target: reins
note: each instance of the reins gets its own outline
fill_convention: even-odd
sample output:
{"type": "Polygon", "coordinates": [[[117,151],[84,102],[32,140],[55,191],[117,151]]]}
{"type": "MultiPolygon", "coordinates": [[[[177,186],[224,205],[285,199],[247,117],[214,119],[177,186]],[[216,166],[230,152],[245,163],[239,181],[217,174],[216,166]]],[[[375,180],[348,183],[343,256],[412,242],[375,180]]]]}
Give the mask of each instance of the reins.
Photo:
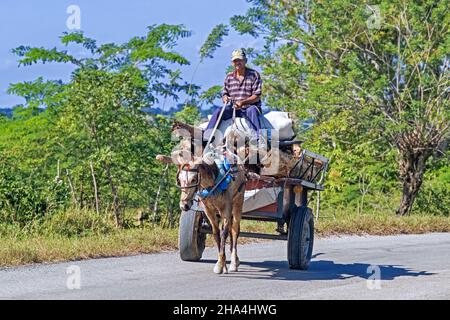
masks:
{"type": "MultiPolygon", "coordinates": [[[[210,189],[197,190],[201,199],[203,200],[214,194],[221,184],[229,177],[232,171],[233,167],[231,165],[221,177],[221,169],[219,168],[219,172],[215,178],[214,186],[210,189]],[[216,179],[219,177],[221,179],[216,179]]],[[[177,174],[177,187],[183,190],[194,188],[198,188],[200,186],[201,176],[199,173],[197,168],[193,169],[189,168],[187,164],[188,170],[184,170],[185,165],[181,166],[178,172],[179,175],[182,171],[186,171],[186,175],[190,172],[197,172],[197,183],[187,186],[183,186],[179,183],[179,179],[177,174]]],[[[230,103],[228,103],[223,105],[222,109],[209,138],[206,145],[204,150],[207,150],[222,119],[225,109],[230,103]]],[[[236,108],[233,107],[233,112],[232,117],[233,123],[233,127],[237,129],[236,122],[236,108]]],[[[228,150],[232,156],[239,158],[238,156],[229,150],[228,150]]],[[[239,192],[243,184],[238,188],[239,192]]],[[[247,155],[244,161],[245,162],[248,157],[247,155]]],[[[234,103],[231,100],[231,105],[234,103]]],[[[227,145],[225,149],[228,149],[227,145]]],[[[217,162],[215,166],[218,166],[217,162]]]]}

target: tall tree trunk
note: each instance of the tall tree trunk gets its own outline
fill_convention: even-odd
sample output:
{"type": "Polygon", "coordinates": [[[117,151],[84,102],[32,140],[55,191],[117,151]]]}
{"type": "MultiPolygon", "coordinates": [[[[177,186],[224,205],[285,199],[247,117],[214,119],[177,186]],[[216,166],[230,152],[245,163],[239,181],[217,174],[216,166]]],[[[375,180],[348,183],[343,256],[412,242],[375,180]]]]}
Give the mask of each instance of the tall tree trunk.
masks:
{"type": "Polygon", "coordinates": [[[122,227],[122,223],[120,215],[120,209],[119,202],[118,189],[113,180],[111,174],[109,165],[105,162],[103,164],[105,170],[106,176],[110,185],[111,190],[113,197],[113,209],[115,220],[116,225],[117,229],[122,227]]]}
{"type": "Polygon", "coordinates": [[[80,199],[79,201],[80,205],[80,209],[83,209],[84,207],[84,185],[83,187],[84,174],[81,178],[80,185],[80,199]]]}
{"type": "Polygon", "coordinates": [[[165,183],[165,177],[168,171],[168,167],[169,165],[167,164],[163,171],[162,176],[161,176],[157,192],[155,199],[153,210],[153,224],[155,224],[157,219],[158,206],[161,192],[162,188],[165,183]]]}
{"type": "Polygon", "coordinates": [[[66,169],[66,174],[68,179],[69,185],[71,191],[72,197],[72,203],[73,207],[78,207],[78,199],[77,199],[73,184],[71,178],[70,174],[68,169],[66,169]]]}
{"type": "Polygon", "coordinates": [[[93,165],[92,161],[90,161],[90,165],[91,173],[93,181],[94,192],[95,202],[96,213],[99,214],[99,203],[98,192],[96,179],[93,165]]]}
{"type": "Polygon", "coordinates": [[[402,155],[400,162],[400,179],[402,183],[402,196],[399,208],[397,210],[397,215],[402,216],[410,215],[414,201],[418,193],[423,182],[423,177],[424,175],[426,162],[430,155],[430,153],[425,151],[420,151],[415,153],[406,151],[402,155]]]}
{"type": "Polygon", "coordinates": [[[80,209],[83,209],[84,207],[84,195],[83,180],[85,179],[81,178],[80,187],[80,209]]]}

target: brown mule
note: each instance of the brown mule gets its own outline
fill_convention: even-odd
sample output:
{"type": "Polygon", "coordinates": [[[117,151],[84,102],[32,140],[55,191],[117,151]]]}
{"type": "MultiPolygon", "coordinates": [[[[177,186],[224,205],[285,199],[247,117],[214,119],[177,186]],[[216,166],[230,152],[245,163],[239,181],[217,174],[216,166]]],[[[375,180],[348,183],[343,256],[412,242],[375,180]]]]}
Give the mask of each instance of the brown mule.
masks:
{"type": "MultiPolygon", "coordinates": [[[[230,271],[237,271],[240,263],[237,253],[237,244],[240,230],[240,226],[244,197],[246,177],[244,169],[242,165],[237,165],[237,170],[233,173],[233,177],[226,190],[219,192],[215,192],[203,199],[200,198],[211,226],[213,235],[218,249],[218,260],[214,268],[214,273],[227,273],[225,245],[229,234],[231,237],[231,258],[230,271]],[[222,226],[220,230],[218,217],[222,220],[222,226]]],[[[177,154],[172,154],[172,157],[158,155],[157,160],[167,163],[172,163],[178,165],[177,182],[181,190],[180,205],[180,209],[184,211],[189,210],[192,205],[196,192],[215,187],[215,182],[219,174],[219,169],[216,163],[210,159],[196,157],[194,161],[183,161],[183,152],[177,154]]]]}

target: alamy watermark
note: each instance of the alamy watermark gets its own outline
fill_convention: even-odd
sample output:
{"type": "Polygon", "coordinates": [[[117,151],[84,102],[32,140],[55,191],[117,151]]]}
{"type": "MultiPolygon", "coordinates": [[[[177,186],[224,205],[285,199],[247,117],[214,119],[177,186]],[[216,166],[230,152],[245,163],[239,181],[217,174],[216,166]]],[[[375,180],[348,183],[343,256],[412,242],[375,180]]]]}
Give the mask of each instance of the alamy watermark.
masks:
{"type": "Polygon", "coordinates": [[[73,4],[68,6],[66,12],[69,16],[66,21],[66,25],[69,30],[80,30],[81,28],[81,10],[79,6],[77,5],[73,5],[73,4]]]}
{"type": "Polygon", "coordinates": [[[75,265],[70,266],[66,268],[66,273],[68,276],[66,282],[67,289],[72,290],[82,289],[81,288],[81,271],[80,267],[75,265]]]}
{"type": "Polygon", "coordinates": [[[367,269],[366,273],[370,274],[370,275],[366,281],[367,288],[370,290],[377,290],[381,289],[381,270],[379,266],[375,265],[370,265],[367,269]]]}
{"type": "Polygon", "coordinates": [[[382,19],[381,10],[379,5],[367,5],[366,12],[368,16],[368,18],[366,21],[367,28],[370,30],[379,30],[381,27],[382,19]]]}

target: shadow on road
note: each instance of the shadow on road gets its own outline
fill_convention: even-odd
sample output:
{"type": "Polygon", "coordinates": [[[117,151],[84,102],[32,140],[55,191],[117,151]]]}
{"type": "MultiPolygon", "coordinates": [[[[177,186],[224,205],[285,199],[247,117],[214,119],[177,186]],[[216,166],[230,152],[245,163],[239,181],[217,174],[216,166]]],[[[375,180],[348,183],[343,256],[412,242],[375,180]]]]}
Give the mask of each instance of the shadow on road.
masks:
{"type": "MultiPolygon", "coordinates": [[[[360,263],[342,264],[327,260],[313,260],[320,254],[316,254],[310,264],[309,269],[305,271],[289,269],[288,265],[286,261],[273,261],[251,262],[241,261],[241,266],[238,273],[233,273],[226,276],[232,275],[235,278],[258,279],[300,281],[323,280],[334,280],[354,278],[369,279],[369,277],[373,278],[374,272],[370,264],[360,263]]],[[[392,280],[399,277],[413,277],[433,275],[435,273],[430,273],[426,271],[416,271],[402,266],[392,265],[378,265],[380,272],[381,280],[392,280]]],[[[217,261],[209,260],[204,260],[201,262],[210,263],[214,263],[217,261]]]]}

